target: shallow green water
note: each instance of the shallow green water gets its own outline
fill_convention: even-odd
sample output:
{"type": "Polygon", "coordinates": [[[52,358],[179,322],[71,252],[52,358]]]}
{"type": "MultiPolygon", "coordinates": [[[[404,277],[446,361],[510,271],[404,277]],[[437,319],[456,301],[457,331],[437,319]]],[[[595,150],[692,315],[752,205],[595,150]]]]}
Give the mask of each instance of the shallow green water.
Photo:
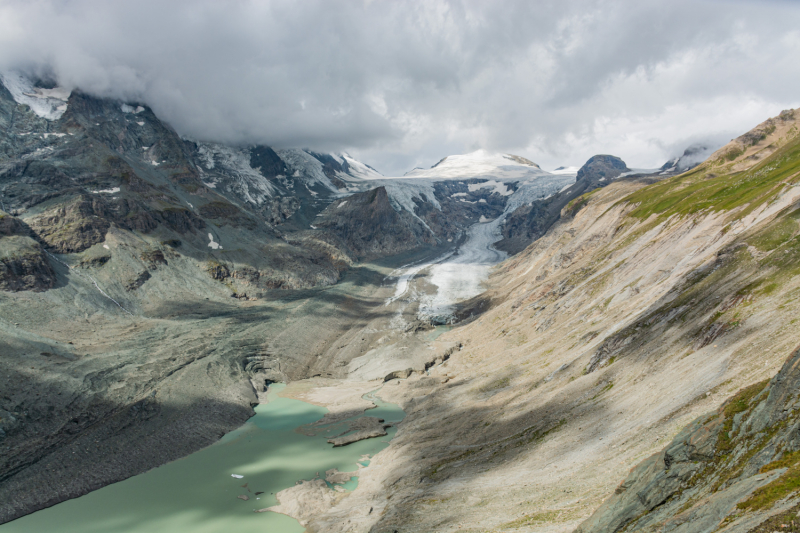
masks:
{"type": "MultiPolygon", "coordinates": [[[[255,407],[256,414],[242,427],[226,435],[217,443],[182,459],[0,526],[0,533],[148,533],[157,532],[180,533],[296,533],[304,530],[295,519],[275,513],[256,513],[252,511],[277,504],[276,493],[302,479],[311,479],[331,468],[347,471],[357,471],[357,462],[366,454],[372,455],[385,448],[396,430],[390,427],[387,437],[375,438],[334,449],[324,435],[308,437],[293,430],[298,427],[319,420],[327,410],[301,401],[277,397],[282,385],[272,385],[269,396],[269,403],[255,407]],[[250,501],[238,500],[237,495],[249,495],[250,501]],[[243,475],[242,479],[232,478],[232,474],[243,475]]],[[[402,420],[404,413],[400,408],[368,396],[379,406],[364,414],[385,419],[389,422],[402,420]]],[[[357,485],[356,479],[343,486],[351,491],[357,485]]]]}

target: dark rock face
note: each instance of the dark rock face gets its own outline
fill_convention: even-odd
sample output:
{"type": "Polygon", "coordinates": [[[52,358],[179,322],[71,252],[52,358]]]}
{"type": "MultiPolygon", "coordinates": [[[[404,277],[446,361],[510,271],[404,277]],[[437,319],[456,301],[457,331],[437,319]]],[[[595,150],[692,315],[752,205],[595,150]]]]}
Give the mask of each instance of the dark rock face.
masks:
{"type": "Polygon", "coordinates": [[[32,238],[33,233],[28,226],[18,219],[0,211],[0,290],[11,291],[20,291],[24,290],[43,291],[53,287],[56,282],[56,275],[39,243],[32,238]]]}
{"type": "Polygon", "coordinates": [[[84,197],[80,197],[66,205],[62,204],[29,221],[30,225],[48,247],[56,253],[70,253],[84,251],[95,244],[102,243],[111,223],[105,218],[106,210],[102,202],[84,197]]]}
{"type": "Polygon", "coordinates": [[[0,210],[0,237],[11,236],[32,236],[32,232],[26,224],[15,217],[11,216],[0,210]]]}
{"type": "Polygon", "coordinates": [[[218,201],[214,202],[210,202],[200,207],[200,214],[207,218],[212,218],[233,221],[239,220],[243,215],[240,209],[234,205],[224,201],[218,201]]]}
{"type": "Polygon", "coordinates": [[[520,207],[509,216],[503,230],[503,239],[494,245],[498,248],[512,254],[518,253],[535,240],[545,234],[548,229],[560,219],[563,208],[576,198],[599,187],[603,187],[624,172],[629,170],[624,162],[620,158],[609,155],[596,155],[589,159],[578,172],[575,184],[566,189],[548,198],[536,201],[529,205],[524,205],[520,207]]]}
{"type": "Polygon", "coordinates": [[[293,197],[283,197],[279,198],[274,198],[264,207],[264,215],[268,223],[276,226],[285,223],[300,207],[300,201],[293,197]]]}
{"type": "Polygon", "coordinates": [[[43,291],[53,287],[56,281],[56,275],[40,245],[29,237],[15,236],[0,238],[0,290],[11,291],[20,291],[24,290],[43,291]]]}
{"type": "Polygon", "coordinates": [[[609,181],[615,178],[624,172],[629,171],[624,161],[617,157],[609,155],[596,155],[589,159],[579,170],[577,174],[576,181],[589,183],[602,181],[604,179],[609,181]]]}
{"type": "Polygon", "coordinates": [[[435,245],[438,239],[422,222],[406,212],[397,212],[391,204],[385,186],[355,194],[344,200],[333,202],[322,214],[316,223],[318,228],[327,230],[337,236],[356,257],[372,257],[397,253],[415,248],[423,244],[435,245]]]}
{"type": "Polygon", "coordinates": [[[250,166],[258,170],[266,177],[274,177],[287,174],[288,170],[285,163],[272,148],[265,146],[257,146],[250,149],[250,166]]]}
{"type": "Polygon", "coordinates": [[[345,161],[341,163],[328,154],[321,154],[309,151],[309,153],[321,162],[323,166],[322,169],[325,174],[337,188],[342,189],[346,187],[346,184],[340,179],[336,175],[337,172],[347,173],[349,169],[349,164],[345,161]]]}
{"type": "Polygon", "coordinates": [[[713,531],[729,523],[727,531],[750,531],[774,515],[793,509],[792,515],[797,514],[797,498],[791,498],[800,480],[800,349],[796,349],[773,380],[752,385],[731,398],[715,413],[701,417],[688,426],[663,450],[639,464],[600,508],[576,530],[580,533],[630,531],[679,531],[683,533],[713,531]]]}

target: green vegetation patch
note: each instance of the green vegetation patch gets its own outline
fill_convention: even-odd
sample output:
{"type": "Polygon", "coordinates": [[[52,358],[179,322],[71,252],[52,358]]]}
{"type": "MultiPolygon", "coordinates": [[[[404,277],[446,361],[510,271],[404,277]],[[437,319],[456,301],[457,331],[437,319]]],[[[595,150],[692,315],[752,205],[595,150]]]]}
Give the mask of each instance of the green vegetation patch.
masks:
{"type": "Polygon", "coordinates": [[[732,434],[733,417],[738,414],[746,411],[751,407],[750,403],[752,399],[762,392],[769,382],[769,380],[765,380],[746,387],[738,392],[723,405],[722,409],[724,420],[723,427],[719,434],[717,444],[717,451],[722,454],[729,454],[733,448],[732,440],[736,436],[732,434]]]}
{"type": "Polygon", "coordinates": [[[556,510],[549,510],[547,511],[542,511],[528,515],[501,525],[501,529],[515,529],[536,524],[556,522],[562,515],[562,511],[556,510]]]}
{"type": "Polygon", "coordinates": [[[774,223],[768,226],[748,240],[748,243],[752,245],[762,252],[770,251],[778,248],[792,240],[796,235],[800,226],[796,220],[797,210],[789,215],[781,218],[774,223]]]}
{"type": "Polygon", "coordinates": [[[783,533],[800,533],[800,518],[797,517],[800,510],[800,506],[796,506],[791,509],[773,516],[768,519],[755,528],[750,530],[749,533],[772,533],[776,531],[783,533]]]}
{"type": "Polygon", "coordinates": [[[800,489],[800,452],[796,451],[785,455],[780,459],[762,467],[761,472],[768,471],[780,468],[788,468],[787,471],[778,478],[770,483],[758,489],[746,500],[737,504],[738,509],[762,510],[772,507],[774,503],[786,497],[791,493],[800,489]]]}
{"type": "Polygon", "coordinates": [[[510,383],[510,377],[503,377],[494,380],[488,384],[484,386],[479,389],[482,393],[490,392],[507,387],[510,383]]]}
{"type": "Polygon", "coordinates": [[[800,138],[790,142],[762,162],[746,172],[725,173],[720,175],[711,173],[714,168],[704,164],[691,171],[643,188],[625,197],[621,202],[639,204],[628,214],[643,221],[654,215],[663,220],[674,215],[682,216],[694,214],[704,210],[727,211],[743,207],[738,216],[744,216],[760,205],[774,200],[786,184],[796,183],[800,177],[800,138]]]}

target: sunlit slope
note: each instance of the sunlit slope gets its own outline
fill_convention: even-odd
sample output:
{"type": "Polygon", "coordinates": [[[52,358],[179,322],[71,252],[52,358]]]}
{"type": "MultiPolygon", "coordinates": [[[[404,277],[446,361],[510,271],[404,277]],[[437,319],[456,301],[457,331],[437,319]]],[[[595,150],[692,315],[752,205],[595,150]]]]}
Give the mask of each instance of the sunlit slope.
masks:
{"type": "Polygon", "coordinates": [[[715,409],[739,389],[772,377],[800,339],[797,324],[800,311],[800,198],[797,130],[793,113],[785,113],[734,141],[697,169],[662,182],[619,181],[576,200],[546,235],[498,267],[488,290],[462,312],[468,320],[439,339],[464,345],[443,365],[388,389],[409,414],[398,435],[361,486],[363,490],[313,522],[310,531],[347,530],[340,518],[356,516],[355,507],[372,507],[377,511],[361,520],[364,531],[470,531],[557,531],[575,527],[588,518],[633,466],[664,446],[696,417],[715,409]],[[731,145],[741,153],[728,157],[731,145]]]}
{"type": "Polygon", "coordinates": [[[766,122],[751,132],[733,141],[713,154],[707,161],[690,171],[633,193],[620,201],[636,205],[629,215],[641,219],[647,219],[654,214],[661,221],[674,215],[689,215],[705,211],[731,211],[734,219],[746,216],[762,205],[773,201],[790,187],[800,182],[800,138],[795,113],[790,111],[766,122]]]}

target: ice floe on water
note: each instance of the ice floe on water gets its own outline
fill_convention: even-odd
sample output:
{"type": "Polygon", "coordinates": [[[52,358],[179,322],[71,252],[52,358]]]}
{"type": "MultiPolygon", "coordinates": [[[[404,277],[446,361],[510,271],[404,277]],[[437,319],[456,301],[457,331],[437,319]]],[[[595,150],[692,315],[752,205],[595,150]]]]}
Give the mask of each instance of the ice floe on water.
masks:
{"type": "Polygon", "coordinates": [[[52,121],[60,119],[68,107],[68,101],[71,91],[61,87],[57,87],[50,89],[35,87],[32,81],[19,73],[9,72],[1,72],[0,80],[17,103],[26,105],[38,116],[52,121]]]}

